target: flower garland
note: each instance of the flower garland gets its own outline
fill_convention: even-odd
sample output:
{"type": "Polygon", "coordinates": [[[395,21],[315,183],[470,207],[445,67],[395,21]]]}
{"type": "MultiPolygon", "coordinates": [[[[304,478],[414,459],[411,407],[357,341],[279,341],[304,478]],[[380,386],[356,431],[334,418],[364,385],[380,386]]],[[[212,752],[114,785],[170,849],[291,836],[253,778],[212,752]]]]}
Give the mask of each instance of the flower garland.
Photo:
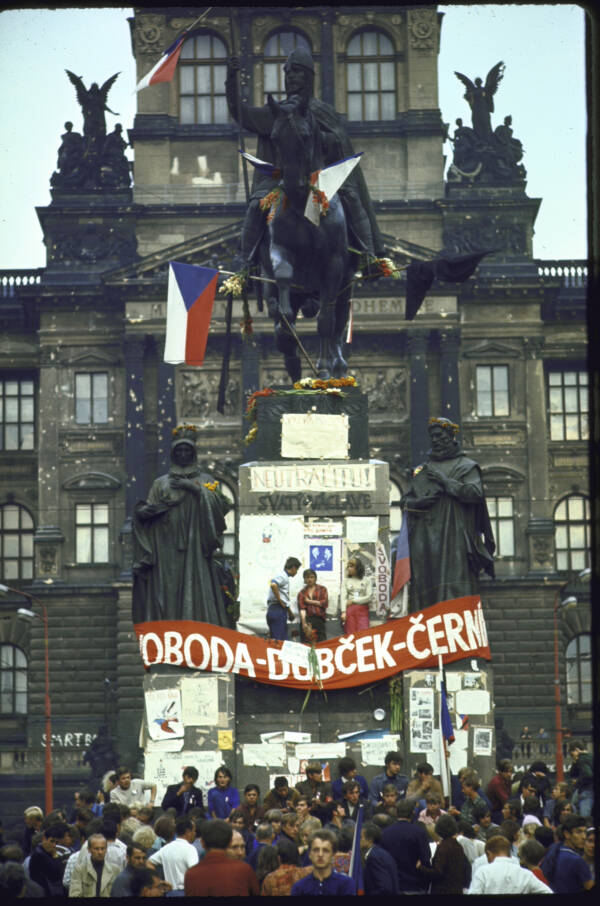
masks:
{"type": "Polygon", "coordinates": [[[260,207],[262,211],[268,211],[267,223],[271,223],[274,218],[280,203],[283,202],[282,210],[287,209],[288,200],[281,186],[278,186],[260,200],[260,207]]]}
{"type": "Polygon", "coordinates": [[[212,481],[214,482],[204,482],[203,485],[206,488],[211,491],[216,492],[220,483],[216,480],[212,481]]]}
{"type": "Polygon", "coordinates": [[[272,395],[282,396],[291,395],[309,395],[322,392],[341,398],[345,395],[342,388],[356,387],[357,383],[355,377],[349,376],[344,378],[318,379],[306,378],[294,383],[292,390],[274,390],[268,387],[253,393],[248,399],[245,415],[247,419],[252,420],[253,424],[244,439],[246,445],[252,443],[258,433],[257,414],[257,400],[262,397],[268,397],[272,395]]]}
{"type": "Polygon", "coordinates": [[[253,334],[253,320],[251,316],[248,301],[248,289],[249,275],[248,268],[245,268],[240,271],[230,276],[224,281],[219,290],[220,293],[230,294],[234,297],[241,297],[243,308],[243,319],[240,323],[242,338],[245,339],[253,334]]]}
{"type": "Polygon", "coordinates": [[[185,436],[191,434],[195,435],[198,433],[198,429],[196,425],[183,423],[172,430],[172,436],[175,437],[181,435],[185,436]]]}
{"type": "MultiPolygon", "coordinates": [[[[312,675],[312,681],[318,683],[319,688],[323,693],[324,698],[327,702],[327,696],[322,682],[321,675],[320,666],[316,651],[315,644],[317,640],[317,634],[316,630],[311,630],[310,635],[310,643],[311,647],[308,656],[308,665],[312,675]]],[[[303,702],[300,713],[303,713],[310,697],[312,689],[309,687],[303,702]]]]}
{"type": "Polygon", "coordinates": [[[361,279],[369,278],[390,277],[393,279],[400,279],[401,271],[407,269],[404,267],[398,267],[390,258],[384,257],[373,257],[367,256],[366,268],[360,274],[361,279]]]}

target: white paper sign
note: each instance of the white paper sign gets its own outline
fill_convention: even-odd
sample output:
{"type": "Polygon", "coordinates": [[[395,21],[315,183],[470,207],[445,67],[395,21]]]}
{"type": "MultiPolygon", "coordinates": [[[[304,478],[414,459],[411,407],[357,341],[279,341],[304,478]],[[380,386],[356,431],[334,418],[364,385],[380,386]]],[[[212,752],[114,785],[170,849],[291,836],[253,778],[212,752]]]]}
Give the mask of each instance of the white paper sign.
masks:
{"type": "Polygon", "coordinates": [[[360,741],[361,749],[361,763],[364,765],[376,765],[380,766],[384,765],[385,757],[388,752],[397,750],[399,742],[399,737],[390,735],[375,739],[366,739],[360,741]]]}
{"type": "Polygon", "coordinates": [[[182,738],[153,740],[151,738],[147,740],[145,751],[148,752],[178,752],[182,750],[184,742],[183,736],[182,738]]]}
{"type": "Polygon", "coordinates": [[[286,413],[282,415],[281,456],[286,459],[349,459],[349,420],[346,414],[339,415],[316,413],[286,413]]]}
{"type": "Polygon", "coordinates": [[[182,769],[187,766],[195,766],[200,773],[195,785],[204,791],[214,786],[214,774],[216,770],[222,763],[222,754],[218,751],[207,750],[205,751],[183,751],[179,753],[162,753],[145,751],[145,757],[144,780],[157,784],[157,802],[161,801],[168,785],[182,781],[182,769]]]}
{"type": "Polygon", "coordinates": [[[260,766],[265,767],[282,766],[285,764],[286,752],[286,748],[284,744],[261,743],[263,744],[242,744],[243,764],[250,766],[260,766]]]}
{"type": "Polygon", "coordinates": [[[310,647],[305,645],[289,641],[284,641],[279,653],[281,660],[293,664],[304,667],[309,667],[309,659],[310,647]]]}
{"type": "Polygon", "coordinates": [[[298,759],[325,760],[344,757],[346,753],[346,747],[345,743],[313,743],[309,744],[298,744],[295,748],[295,755],[298,759]]]}
{"type": "Polygon", "coordinates": [[[346,517],[346,541],[351,542],[361,543],[364,542],[378,542],[378,537],[379,521],[377,516],[368,516],[364,517],[346,517]]]}
{"type": "Polygon", "coordinates": [[[343,535],[343,524],[340,522],[314,520],[313,518],[306,521],[306,534],[315,537],[338,537],[343,535]]]}
{"type": "Polygon", "coordinates": [[[182,722],[180,689],[176,686],[168,689],[152,689],[145,692],[145,703],[149,737],[154,740],[182,738],[185,730],[182,722]]]}
{"type": "Polygon", "coordinates": [[[479,756],[491,756],[492,752],[492,729],[484,727],[473,727],[473,754],[479,756]]]}
{"type": "Polygon", "coordinates": [[[215,726],[219,723],[218,700],[218,678],[214,676],[194,676],[182,678],[181,683],[182,713],[184,726],[215,726]]]}
{"type": "Polygon", "coordinates": [[[455,703],[456,711],[461,714],[474,715],[479,715],[488,714],[491,709],[490,694],[484,690],[478,690],[464,689],[456,692],[455,697],[455,703]]]}

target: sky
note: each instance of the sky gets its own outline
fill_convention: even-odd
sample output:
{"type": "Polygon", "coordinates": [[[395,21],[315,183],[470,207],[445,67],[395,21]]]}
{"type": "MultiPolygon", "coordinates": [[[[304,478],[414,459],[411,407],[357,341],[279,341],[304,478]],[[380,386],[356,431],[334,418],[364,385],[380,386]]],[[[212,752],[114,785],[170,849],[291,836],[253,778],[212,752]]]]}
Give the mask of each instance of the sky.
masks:
{"type": "MultiPolygon", "coordinates": [[[[507,66],[496,96],[492,126],[500,125],[506,115],[512,114],[514,134],[524,145],[528,196],[544,199],[535,226],[534,257],[548,259],[587,258],[586,221],[586,136],[584,11],[576,5],[474,5],[439,5],[444,15],[438,68],[440,109],[452,135],[456,117],[471,123],[463,86],[454,75],[455,69],[472,78],[483,77],[501,59],[507,66]]],[[[132,126],[135,113],[135,68],[127,19],[134,12],[131,8],[4,9],[0,14],[0,113],[3,121],[0,142],[0,269],[44,267],[45,251],[35,208],[50,203],[49,182],[66,120],[73,121],[75,129],[81,132],[82,120],[74,89],[63,70],[67,69],[82,77],[87,88],[94,81],[100,84],[116,72],[121,72],[109,95],[108,106],[119,115],[106,114],[108,132],[120,121],[125,130],[132,126]]],[[[443,148],[449,163],[453,155],[449,141],[443,148]]]]}

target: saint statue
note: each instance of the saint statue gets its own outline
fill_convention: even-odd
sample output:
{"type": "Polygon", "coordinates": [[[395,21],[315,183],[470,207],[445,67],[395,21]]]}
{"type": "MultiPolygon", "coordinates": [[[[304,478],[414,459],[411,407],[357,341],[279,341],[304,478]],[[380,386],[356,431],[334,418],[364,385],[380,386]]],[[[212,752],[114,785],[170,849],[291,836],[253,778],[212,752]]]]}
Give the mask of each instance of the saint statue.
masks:
{"type": "Polygon", "coordinates": [[[228,579],[231,574],[224,562],[219,560],[225,526],[225,517],[229,504],[210,475],[199,471],[195,442],[196,426],[183,425],[175,429],[171,450],[171,466],[168,474],[158,477],[153,483],[146,501],[139,502],[134,509],[133,520],[134,551],[133,556],[133,623],[160,620],[194,620],[224,626],[233,626],[229,605],[234,601],[228,579]]]}
{"type": "Polygon", "coordinates": [[[402,499],[401,504],[408,526],[411,573],[409,596],[410,611],[414,612],[442,601],[478,594],[478,576],[482,570],[494,577],[493,556],[495,545],[484,493],[480,466],[463,453],[456,437],[460,427],[446,418],[432,418],[428,427],[432,445],[425,462],[415,469],[409,489],[402,499]]]}

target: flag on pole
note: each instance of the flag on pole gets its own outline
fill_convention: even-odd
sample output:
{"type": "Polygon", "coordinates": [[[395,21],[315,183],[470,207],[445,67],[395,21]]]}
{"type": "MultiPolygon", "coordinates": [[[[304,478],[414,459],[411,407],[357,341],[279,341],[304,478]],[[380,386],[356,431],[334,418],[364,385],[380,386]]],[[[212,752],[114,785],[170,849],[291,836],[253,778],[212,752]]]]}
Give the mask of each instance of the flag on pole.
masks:
{"type": "Polygon", "coordinates": [[[202,366],[204,359],[208,334],[217,284],[218,270],[171,261],[169,267],[166,330],[164,361],[171,364],[184,363],[190,365],[202,366]]]}
{"type": "Polygon", "coordinates": [[[392,588],[391,593],[391,599],[394,599],[402,590],[409,580],[411,575],[407,518],[403,515],[400,532],[396,539],[395,546],[395,553],[396,557],[395,562],[392,588]]]}
{"type": "Polygon", "coordinates": [[[448,707],[445,681],[442,677],[441,688],[441,722],[442,730],[445,742],[450,745],[455,741],[454,730],[448,707]]]}
{"type": "Polygon", "coordinates": [[[349,876],[354,883],[356,895],[364,895],[364,887],[360,841],[364,817],[364,806],[360,805],[357,812],[352,846],[350,860],[349,876]]]}
{"type": "Polygon", "coordinates": [[[443,667],[442,655],[438,653],[438,665],[440,685],[439,714],[440,771],[443,793],[451,802],[451,781],[447,747],[455,741],[454,733],[452,723],[449,712],[446,691],[445,677],[443,667]]]}
{"type": "Polygon", "coordinates": [[[189,34],[187,29],[166,49],[160,59],[140,81],[137,85],[135,90],[139,91],[150,85],[162,82],[170,82],[173,78],[180,55],[183,44],[189,34]]]}

